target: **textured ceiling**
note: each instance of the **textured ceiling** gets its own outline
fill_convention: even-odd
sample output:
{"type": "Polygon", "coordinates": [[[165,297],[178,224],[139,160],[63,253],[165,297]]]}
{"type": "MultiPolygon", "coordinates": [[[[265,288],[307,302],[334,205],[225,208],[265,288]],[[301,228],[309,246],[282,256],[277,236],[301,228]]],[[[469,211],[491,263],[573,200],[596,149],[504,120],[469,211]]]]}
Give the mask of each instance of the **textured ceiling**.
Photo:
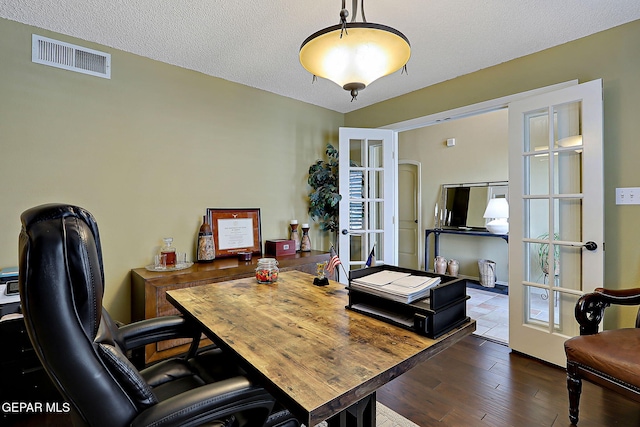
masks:
{"type": "MultiPolygon", "coordinates": [[[[352,102],[348,93],[334,83],[320,79],[312,85],[312,76],[299,64],[298,51],[303,40],[317,30],[338,23],[341,2],[337,0],[237,0],[0,0],[0,17],[54,31],[211,75],[345,113],[440,82],[592,34],[640,18],[640,0],[374,0],[364,1],[367,21],[392,26],[405,34],[411,42],[412,54],[408,64],[409,75],[394,74],[375,81],[352,102]]],[[[111,72],[117,73],[117,62],[111,72]]]]}

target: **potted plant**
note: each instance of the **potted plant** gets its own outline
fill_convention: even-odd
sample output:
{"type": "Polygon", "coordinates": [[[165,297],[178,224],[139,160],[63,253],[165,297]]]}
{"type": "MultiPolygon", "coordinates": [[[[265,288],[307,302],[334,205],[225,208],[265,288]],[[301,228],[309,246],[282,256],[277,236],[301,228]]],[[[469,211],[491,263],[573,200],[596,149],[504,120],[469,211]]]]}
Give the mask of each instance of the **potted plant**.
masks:
{"type": "Polygon", "coordinates": [[[328,159],[326,161],[320,159],[310,166],[308,182],[311,188],[309,195],[309,207],[308,212],[313,219],[319,222],[321,230],[331,232],[334,245],[339,227],[339,203],[342,197],[339,193],[338,180],[338,152],[331,144],[327,144],[325,154],[328,159]]]}

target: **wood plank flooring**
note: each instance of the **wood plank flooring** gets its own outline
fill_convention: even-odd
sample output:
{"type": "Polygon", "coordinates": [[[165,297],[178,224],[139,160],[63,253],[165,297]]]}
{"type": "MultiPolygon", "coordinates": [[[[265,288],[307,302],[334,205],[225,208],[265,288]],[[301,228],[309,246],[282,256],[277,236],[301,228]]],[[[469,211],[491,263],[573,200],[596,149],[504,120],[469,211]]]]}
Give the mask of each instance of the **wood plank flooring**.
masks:
{"type": "MultiPolygon", "coordinates": [[[[455,427],[494,426],[499,427],[570,426],[568,415],[568,398],[566,388],[566,375],[564,370],[511,352],[507,346],[472,335],[392,381],[377,392],[378,401],[423,427],[440,426],[455,427]]],[[[640,426],[640,405],[612,392],[584,381],[581,401],[579,427],[640,426]]],[[[68,417],[50,415],[18,421],[15,426],[68,426],[68,417]]],[[[0,425],[7,425],[8,420],[0,420],[0,425]]]]}
{"type": "MultiPolygon", "coordinates": [[[[492,426],[507,427],[550,426],[555,427],[571,425],[568,417],[568,397],[566,387],[566,374],[564,370],[512,352],[507,346],[472,335],[419,366],[397,378],[379,390],[377,396],[379,401],[422,427],[439,426],[492,426]]],[[[578,427],[640,426],[640,405],[613,392],[584,381],[578,427]]]]}

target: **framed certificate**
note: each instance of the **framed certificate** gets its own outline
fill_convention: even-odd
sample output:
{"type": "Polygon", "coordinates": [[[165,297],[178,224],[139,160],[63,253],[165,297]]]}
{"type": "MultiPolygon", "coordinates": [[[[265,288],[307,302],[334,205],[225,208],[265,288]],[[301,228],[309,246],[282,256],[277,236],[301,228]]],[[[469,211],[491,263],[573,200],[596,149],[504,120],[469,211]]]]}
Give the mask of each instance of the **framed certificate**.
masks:
{"type": "Polygon", "coordinates": [[[235,256],[240,252],[251,252],[260,256],[262,246],[261,235],[260,209],[229,209],[207,208],[207,214],[208,220],[213,232],[216,258],[235,256]]]}

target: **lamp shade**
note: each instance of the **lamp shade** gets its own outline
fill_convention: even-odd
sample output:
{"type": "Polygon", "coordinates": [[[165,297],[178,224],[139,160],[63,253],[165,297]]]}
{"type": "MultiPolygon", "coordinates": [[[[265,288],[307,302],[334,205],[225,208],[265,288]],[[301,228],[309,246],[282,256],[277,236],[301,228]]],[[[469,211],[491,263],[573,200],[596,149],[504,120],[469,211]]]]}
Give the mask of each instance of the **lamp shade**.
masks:
{"type": "Polygon", "coordinates": [[[504,198],[492,198],[489,202],[483,216],[485,218],[509,218],[509,208],[507,200],[504,198]]]}
{"type": "Polygon", "coordinates": [[[345,25],[337,25],[328,27],[313,34],[302,43],[299,54],[300,62],[305,69],[314,75],[331,80],[345,89],[351,91],[361,90],[377,79],[397,71],[407,63],[410,57],[410,45],[408,39],[400,32],[390,27],[378,24],[362,22],[352,22],[345,25]]]}
{"type": "Polygon", "coordinates": [[[497,234],[508,234],[509,224],[506,219],[509,217],[509,208],[507,200],[504,198],[491,198],[483,215],[484,218],[495,218],[486,224],[487,229],[492,233],[497,234]]]}

